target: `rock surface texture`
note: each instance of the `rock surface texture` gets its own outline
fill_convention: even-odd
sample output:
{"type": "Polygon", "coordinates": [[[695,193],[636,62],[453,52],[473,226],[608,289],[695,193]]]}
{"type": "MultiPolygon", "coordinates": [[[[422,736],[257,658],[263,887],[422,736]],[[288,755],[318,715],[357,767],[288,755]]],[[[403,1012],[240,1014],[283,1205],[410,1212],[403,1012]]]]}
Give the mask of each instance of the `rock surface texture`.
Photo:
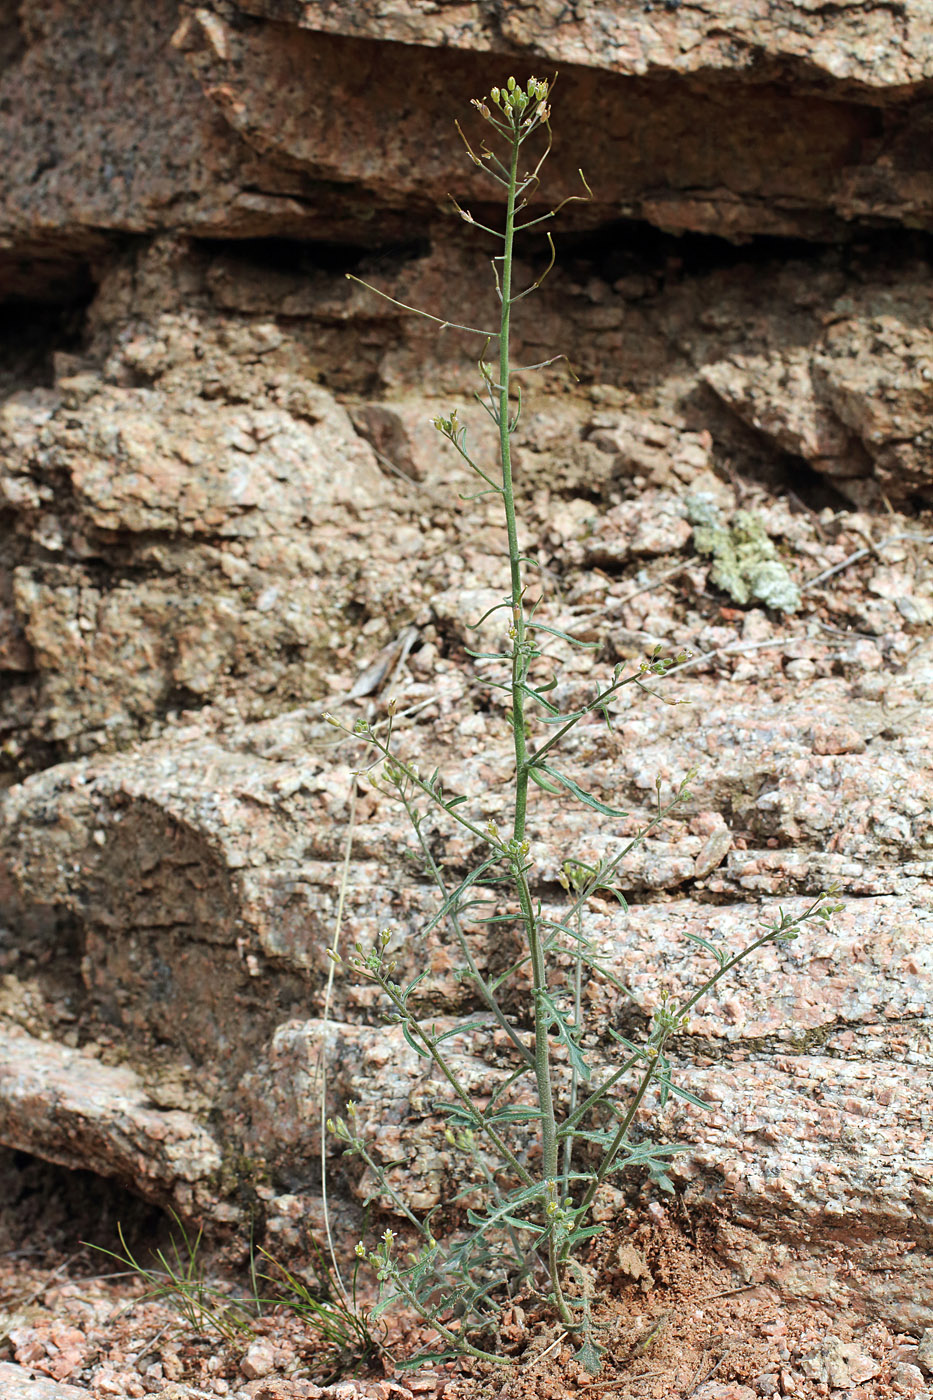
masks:
{"type": "MultiPolygon", "coordinates": [[[[642,1128],[691,1145],[671,1171],[690,1208],[721,1217],[720,1249],[743,1277],[917,1334],[933,1325],[933,770],[933,172],[933,12],[926,0],[683,4],[334,4],[300,0],[116,0],[105,6],[26,0],[0,8],[0,128],[8,158],[0,208],[0,838],[0,1142],[66,1165],[91,1167],[187,1214],[238,1224],[257,1212],[284,1249],[319,1215],[321,1066],[333,1108],[349,1097],[401,1189],[425,1209],[450,1194],[464,1164],[445,1144],[433,1080],[361,982],[327,975],[348,835],[344,944],[396,927],[403,973],[427,968],[421,1007],[450,1027],[475,1009],[454,948],[420,929],[436,906],[409,859],[399,812],[356,773],[365,754],[319,718],[329,708],[351,723],[398,698],[400,747],[492,819],[507,770],[505,707],[474,680],[472,625],[506,590],[502,529],[430,422],[457,403],[480,453],[493,448],[491,426],[471,402],[477,343],[434,330],[343,277],[348,270],[444,317],[495,315],[485,248],[448,209],[448,189],[484,222],[496,215],[453,130],[453,118],[509,71],[559,71],[554,155],[532,214],[578,192],[581,162],[595,198],[567,206],[555,270],[515,320],[519,364],[565,352],[574,366],[528,377],[516,459],[528,551],[541,562],[546,617],[597,645],[592,657],[554,645],[562,702],[618,663],[635,666],[656,647],[693,653],[658,696],[620,701],[615,732],[582,726],[567,747],[565,771],[631,815],[610,819],[538,793],[530,821],[540,898],[555,903],[560,858],[606,854],[694,766],[692,797],[621,868],[631,913],[593,908],[588,931],[635,1002],[592,984],[593,1062],[613,1064],[612,1028],[637,1034],[664,995],[689,993],[708,967],[686,934],[737,944],[778,903],[796,909],[836,882],[843,907],[833,927],[767,953],[698,1007],[671,1052],[684,1083],[711,1106],[645,1112],[642,1128]]],[[[458,1052],[466,1079],[491,1093],[509,1060],[469,1033],[458,1052]]],[[[374,1182],[333,1158],[337,1218],[349,1231],[374,1182]]],[[[532,239],[520,252],[523,284],[545,268],[548,248],[532,239]]],[[[471,851],[440,827],[435,851],[463,869],[471,851]]],[[[479,966],[502,966],[502,943],[476,936],[479,966]]]]}

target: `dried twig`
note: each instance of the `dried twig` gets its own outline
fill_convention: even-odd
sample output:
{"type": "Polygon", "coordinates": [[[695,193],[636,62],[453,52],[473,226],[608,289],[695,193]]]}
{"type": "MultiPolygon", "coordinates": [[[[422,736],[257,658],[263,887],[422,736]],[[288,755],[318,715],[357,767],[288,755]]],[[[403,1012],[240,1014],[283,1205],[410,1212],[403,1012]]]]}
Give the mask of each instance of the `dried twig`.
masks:
{"type": "Polygon", "coordinates": [[[562,1342],[566,1339],[568,1334],[565,1330],[545,1350],[526,1364],[522,1369],[529,1370],[541,1362],[559,1347],[562,1342]]]}
{"type": "Polygon", "coordinates": [[[741,643],[699,653],[679,665],[672,667],[665,673],[669,676],[697,666],[704,662],[718,657],[748,653],[769,648],[780,649],[789,643],[807,639],[807,633],[802,632],[783,637],[775,637],[749,643],[741,643]]]}
{"type": "Polygon", "coordinates": [[[51,1285],[53,1281],[66,1271],[68,1267],[80,1257],[80,1253],[75,1253],[66,1258],[63,1262],[47,1275],[42,1284],[29,1295],[17,1301],[15,1305],[18,1308],[26,1308],[39,1300],[51,1285]]]}
{"type": "Polygon", "coordinates": [[[805,592],[843,571],[871,554],[876,554],[893,544],[907,540],[919,543],[933,543],[933,535],[922,536],[907,532],[900,532],[876,543],[872,542],[856,551],[839,563],[823,571],[802,585],[800,591],[805,592]]]}
{"type": "Polygon", "coordinates": [[[728,1348],[710,1369],[695,1385],[685,1398],[685,1400],[690,1400],[695,1393],[710,1380],[723,1363],[732,1353],[735,1348],[728,1348]]]}

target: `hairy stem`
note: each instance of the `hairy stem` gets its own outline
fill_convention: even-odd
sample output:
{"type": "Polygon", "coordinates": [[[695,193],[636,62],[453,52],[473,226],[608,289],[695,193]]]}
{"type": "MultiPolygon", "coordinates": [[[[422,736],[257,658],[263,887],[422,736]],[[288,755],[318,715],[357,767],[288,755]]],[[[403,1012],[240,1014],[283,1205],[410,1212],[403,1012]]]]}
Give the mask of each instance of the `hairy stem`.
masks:
{"type": "MultiPolygon", "coordinates": [[[[467,964],[472,981],[487,1009],[491,1012],[523,1058],[530,1066],[533,1062],[533,1056],[516,1029],[505,1015],[477,966],[461,923],[458,910],[454,906],[447,914],[462,954],[467,964]]],[[[424,837],[420,819],[408,800],[403,796],[402,800],[404,804],[429,871],[444,902],[449,901],[449,892],[442,874],[424,837]]]]}
{"type": "MultiPolygon", "coordinates": [[[[512,685],[512,728],[515,762],[513,842],[522,843],[525,835],[529,776],[525,731],[524,688],[529,661],[523,592],[522,564],[517,525],[511,460],[510,385],[510,327],[518,161],[522,138],[517,130],[512,139],[500,286],[501,310],[499,341],[498,416],[503,501],[508,535],[511,591],[512,685]]],[[[543,1181],[548,1183],[548,1205],[558,1208],[558,1145],[550,1057],[549,1018],[545,1000],[548,986],[545,954],[521,857],[516,855],[513,866],[531,962],[533,985],[535,1034],[534,1061],[541,1126],[541,1171],[543,1181]]],[[[561,1290],[558,1254],[552,1236],[548,1252],[549,1275],[555,1299],[564,1322],[573,1322],[561,1290]]]]}
{"type": "Polygon", "coordinates": [[[475,1127],[488,1136],[503,1159],[525,1185],[532,1185],[532,1177],[514,1155],[493,1126],[487,1122],[439,1050],[434,1040],[422,1027],[403,1002],[395,987],[376,973],[374,979],[413,1033],[417,1034],[427,1052],[464,1106],[475,1127]]]}

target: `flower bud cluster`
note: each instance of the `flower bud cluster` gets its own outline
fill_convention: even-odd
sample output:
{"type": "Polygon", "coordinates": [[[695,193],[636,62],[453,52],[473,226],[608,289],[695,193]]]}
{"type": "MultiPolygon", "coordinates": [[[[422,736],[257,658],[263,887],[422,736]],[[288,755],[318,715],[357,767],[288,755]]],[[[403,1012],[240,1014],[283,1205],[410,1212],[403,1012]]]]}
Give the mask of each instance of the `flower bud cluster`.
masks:
{"type": "Polygon", "coordinates": [[[548,91],[548,82],[529,77],[525,90],[518,85],[514,77],[510,77],[504,89],[493,87],[490,94],[492,102],[503,112],[513,125],[520,124],[529,125],[535,120],[546,120],[548,115],[547,101],[548,91]]]}
{"type": "Polygon", "coordinates": [[[686,1029],[689,1017],[680,1012],[678,1005],[666,989],[662,992],[661,1003],[654,1015],[654,1024],[655,1032],[666,1035],[673,1032],[686,1029]]]}
{"type": "Polygon", "coordinates": [[[563,862],[557,877],[560,884],[566,891],[578,893],[584,888],[588,881],[595,873],[592,868],[578,862],[568,859],[563,862]]]}
{"type": "Polygon", "coordinates": [[[454,1130],[448,1127],[444,1131],[444,1137],[448,1144],[466,1153],[473,1153],[476,1147],[475,1134],[471,1129],[454,1130]]]}
{"type": "Polygon", "coordinates": [[[386,961],[385,952],[394,932],[390,929],[386,928],[381,931],[375,940],[372,950],[367,953],[359,941],[354,945],[353,954],[349,960],[352,968],[358,972],[372,977],[378,980],[383,973],[391,974],[397,967],[397,959],[393,958],[386,961]]]}
{"type": "Polygon", "coordinates": [[[438,416],[433,418],[433,425],[439,433],[452,440],[456,439],[461,429],[457,409],[454,408],[448,417],[438,416]]]}
{"type": "Polygon", "coordinates": [[[692,658],[693,652],[688,649],[683,649],[675,656],[664,657],[660,656],[661,646],[656,647],[649,660],[641,663],[639,668],[640,674],[650,674],[663,677],[675,667],[683,665],[692,658]]]}
{"type": "MultiPolygon", "coordinates": [[[[362,1140],[355,1135],[352,1126],[348,1125],[343,1117],[338,1116],[334,1118],[327,1118],[326,1127],[329,1132],[347,1145],[351,1154],[357,1153],[362,1145],[362,1140]]],[[[356,1108],[354,1104],[347,1104],[347,1112],[355,1122],[356,1108]]]]}

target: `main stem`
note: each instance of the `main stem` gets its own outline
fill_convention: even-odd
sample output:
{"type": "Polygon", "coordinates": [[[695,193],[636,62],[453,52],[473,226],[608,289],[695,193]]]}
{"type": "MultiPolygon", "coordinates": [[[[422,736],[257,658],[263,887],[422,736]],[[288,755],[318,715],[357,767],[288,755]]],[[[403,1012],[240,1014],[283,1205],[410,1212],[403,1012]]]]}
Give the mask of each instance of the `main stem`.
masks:
{"type": "MultiPolygon", "coordinates": [[[[512,647],[512,727],[515,759],[514,840],[521,843],[525,834],[529,774],[525,730],[523,686],[529,664],[524,613],[521,557],[516,519],[510,445],[510,325],[512,270],[519,155],[522,139],[517,129],[512,140],[502,261],[499,349],[498,410],[502,488],[508,535],[511,587],[512,647]]],[[[547,986],[546,965],[532,899],[519,854],[512,857],[532,966],[535,1027],[534,1065],[541,1121],[542,1181],[553,1183],[548,1192],[548,1205],[556,1210],[560,1204],[556,1180],[558,1172],[558,1137],[553,1098],[547,1011],[545,1001],[547,986]]],[[[564,1323],[574,1320],[563,1297],[555,1233],[549,1232],[549,1276],[555,1300],[564,1323]]]]}
{"type": "Polygon", "coordinates": [[[517,172],[521,138],[517,130],[513,138],[510,164],[501,279],[501,312],[499,342],[498,418],[503,497],[507,524],[511,585],[512,647],[512,723],[516,768],[515,802],[513,836],[518,842],[524,839],[527,802],[528,779],[524,716],[524,694],[521,688],[526,668],[522,570],[515,507],[510,444],[510,316],[517,172]]]}

